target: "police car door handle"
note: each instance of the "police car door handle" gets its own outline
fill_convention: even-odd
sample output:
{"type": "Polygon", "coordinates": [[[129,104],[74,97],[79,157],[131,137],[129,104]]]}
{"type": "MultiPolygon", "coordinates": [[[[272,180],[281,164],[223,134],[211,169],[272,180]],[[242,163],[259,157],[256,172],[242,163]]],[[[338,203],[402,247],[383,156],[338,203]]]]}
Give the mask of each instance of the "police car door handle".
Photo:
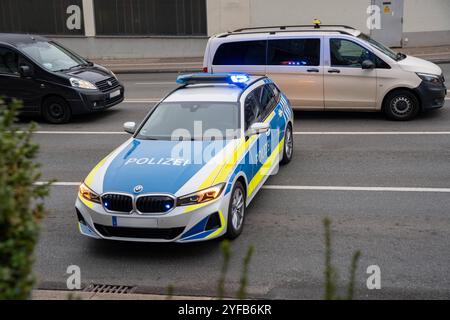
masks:
{"type": "Polygon", "coordinates": [[[338,69],[330,69],[329,68],[328,73],[340,73],[340,70],[338,69]]]}
{"type": "Polygon", "coordinates": [[[310,68],[312,69],[307,69],[307,72],[314,72],[318,73],[319,71],[319,69],[315,68],[310,68]]]}

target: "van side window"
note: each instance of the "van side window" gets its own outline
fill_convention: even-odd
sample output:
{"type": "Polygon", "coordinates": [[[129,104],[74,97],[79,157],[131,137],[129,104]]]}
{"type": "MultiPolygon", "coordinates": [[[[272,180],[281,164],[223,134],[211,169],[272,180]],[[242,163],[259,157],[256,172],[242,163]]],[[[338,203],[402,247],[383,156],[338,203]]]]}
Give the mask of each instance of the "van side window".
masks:
{"type": "Polygon", "coordinates": [[[266,40],[262,40],[260,41],[252,41],[230,42],[221,44],[217,50],[214,57],[213,61],[213,65],[265,65],[266,55],[266,40]]]}
{"type": "Polygon", "coordinates": [[[352,67],[361,68],[363,61],[368,59],[373,61],[373,57],[371,52],[358,44],[352,41],[343,39],[330,39],[330,50],[331,66],[352,67]]]}
{"type": "Polygon", "coordinates": [[[259,120],[260,116],[260,107],[258,99],[259,89],[259,88],[248,94],[245,101],[244,110],[245,130],[247,130],[251,125],[259,120]]]}
{"type": "Polygon", "coordinates": [[[18,65],[18,54],[14,51],[7,48],[0,47],[0,74],[19,74],[18,65]]]}
{"type": "Polygon", "coordinates": [[[269,40],[268,45],[268,65],[281,65],[304,66],[318,66],[320,63],[320,39],[282,39],[280,40],[269,40]]]}

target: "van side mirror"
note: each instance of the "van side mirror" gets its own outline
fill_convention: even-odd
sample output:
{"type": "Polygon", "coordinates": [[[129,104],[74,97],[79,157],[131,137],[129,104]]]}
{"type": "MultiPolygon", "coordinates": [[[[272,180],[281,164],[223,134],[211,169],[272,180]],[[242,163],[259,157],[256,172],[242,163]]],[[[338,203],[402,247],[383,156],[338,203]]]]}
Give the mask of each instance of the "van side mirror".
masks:
{"type": "Polygon", "coordinates": [[[132,134],[134,134],[136,130],[136,123],[134,122],[126,122],[123,124],[123,128],[125,132],[132,134]]]}
{"type": "Polygon", "coordinates": [[[22,65],[20,66],[19,67],[19,72],[20,76],[24,78],[28,78],[32,77],[33,73],[30,67],[31,66],[26,65],[22,65]]]}
{"type": "Polygon", "coordinates": [[[269,131],[270,127],[268,123],[258,122],[254,123],[253,123],[247,131],[246,135],[249,136],[255,135],[269,131]]]}
{"type": "Polygon", "coordinates": [[[370,60],[367,59],[362,62],[362,69],[373,69],[375,68],[375,64],[370,60]]]}

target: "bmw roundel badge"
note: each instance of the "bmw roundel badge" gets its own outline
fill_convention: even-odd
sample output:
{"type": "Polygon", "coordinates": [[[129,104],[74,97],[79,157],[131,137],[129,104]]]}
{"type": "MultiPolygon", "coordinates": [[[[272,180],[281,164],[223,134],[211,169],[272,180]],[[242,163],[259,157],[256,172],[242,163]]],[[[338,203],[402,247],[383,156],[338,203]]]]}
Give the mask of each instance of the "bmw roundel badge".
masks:
{"type": "Polygon", "coordinates": [[[134,191],[135,193],[139,193],[143,191],[143,187],[142,185],[138,185],[134,187],[134,191]]]}

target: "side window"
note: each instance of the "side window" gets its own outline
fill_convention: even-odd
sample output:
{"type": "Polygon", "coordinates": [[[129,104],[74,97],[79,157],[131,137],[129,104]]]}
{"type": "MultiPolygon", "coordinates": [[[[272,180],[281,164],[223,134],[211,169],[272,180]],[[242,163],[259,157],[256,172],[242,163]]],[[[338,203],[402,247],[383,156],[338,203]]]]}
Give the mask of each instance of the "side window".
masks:
{"type": "Polygon", "coordinates": [[[274,107],[275,107],[277,100],[271,87],[267,84],[262,87],[261,86],[260,95],[261,115],[260,120],[262,121],[272,112],[274,107]]]}
{"type": "Polygon", "coordinates": [[[18,74],[18,54],[14,51],[7,48],[0,47],[0,73],[7,74],[18,74]]]}
{"type": "Polygon", "coordinates": [[[247,95],[245,102],[244,109],[245,128],[243,129],[247,130],[253,123],[257,122],[260,116],[260,106],[258,100],[258,96],[259,90],[257,89],[247,95]]]}
{"type": "Polygon", "coordinates": [[[265,65],[266,57],[266,40],[260,41],[250,41],[234,42],[224,43],[220,45],[215,54],[213,61],[213,65],[265,65]]]}
{"type": "Polygon", "coordinates": [[[372,53],[368,50],[356,43],[349,40],[341,39],[330,39],[330,50],[331,66],[352,67],[356,67],[360,68],[364,60],[368,59],[373,61],[372,53]]]}
{"type": "Polygon", "coordinates": [[[269,40],[268,45],[268,65],[314,66],[318,66],[320,63],[320,39],[283,39],[279,40],[269,40]]]}

